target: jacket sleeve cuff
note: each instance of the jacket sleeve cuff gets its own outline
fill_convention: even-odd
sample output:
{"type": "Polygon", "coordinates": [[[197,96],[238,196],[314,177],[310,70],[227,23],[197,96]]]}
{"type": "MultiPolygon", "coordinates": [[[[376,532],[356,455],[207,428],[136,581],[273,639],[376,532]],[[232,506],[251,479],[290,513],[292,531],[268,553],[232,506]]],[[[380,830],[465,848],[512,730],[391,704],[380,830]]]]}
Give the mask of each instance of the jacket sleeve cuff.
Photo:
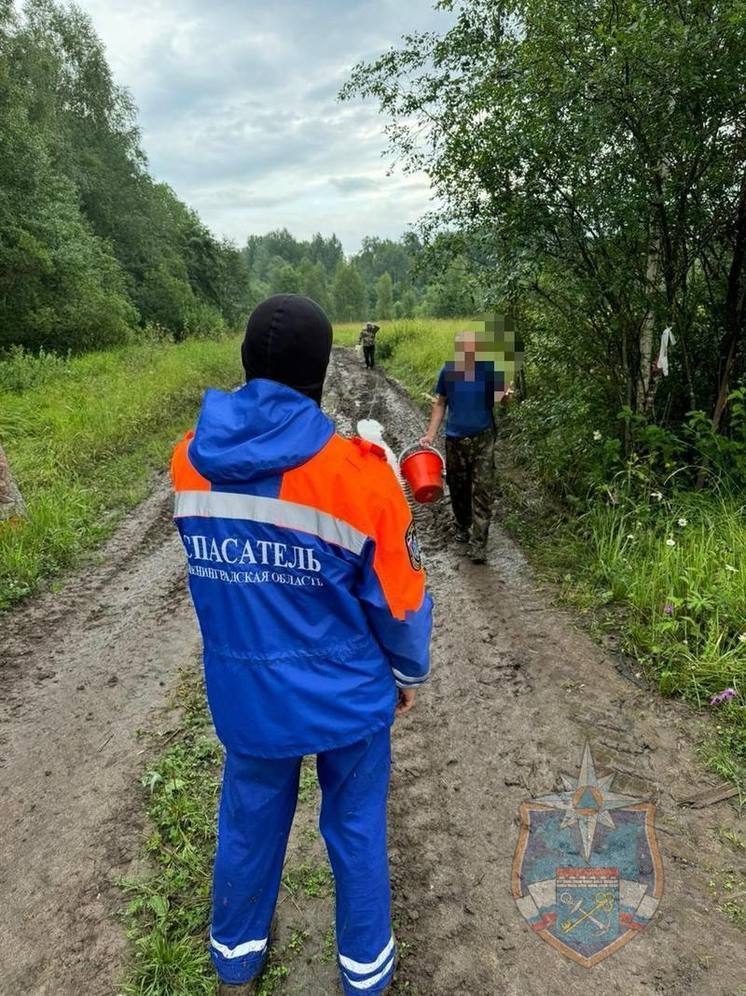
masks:
{"type": "Polygon", "coordinates": [[[429,671],[423,675],[417,676],[409,676],[392,667],[393,674],[397,687],[402,689],[417,688],[425,684],[429,678],[429,671]]]}

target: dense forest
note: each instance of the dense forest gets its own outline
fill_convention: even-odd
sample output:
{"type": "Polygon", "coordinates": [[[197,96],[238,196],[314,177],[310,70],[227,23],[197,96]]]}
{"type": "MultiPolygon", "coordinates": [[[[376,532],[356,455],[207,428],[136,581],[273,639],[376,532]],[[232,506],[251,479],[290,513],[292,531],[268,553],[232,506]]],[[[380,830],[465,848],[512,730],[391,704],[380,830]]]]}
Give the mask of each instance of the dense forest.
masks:
{"type": "Polygon", "coordinates": [[[297,241],[285,228],[262,236],[250,236],[243,252],[250,273],[253,292],[260,298],[270,293],[288,292],[305,294],[318,302],[334,319],[345,322],[368,317],[384,320],[419,316],[448,317],[471,315],[479,306],[480,294],[476,280],[469,275],[464,257],[446,258],[431,247],[425,248],[416,233],[408,232],[399,241],[365,236],[360,250],[347,260],[338,238],[317,235],[309,242],[297,241]]]}
{"type": "Polygon", "coordinates": [[[298,291],[313,297],[335,318],[343,320],[468,312],[474,305],[472,293],[459,278],[464,263],[456,261],[440,275],[426,279],[421,241],[411,234],[397,242],[368,237],[354,258],[346,259],[339,239],[318,234],[308,242],[298,241],[284,229],[248,238],[244,249],[213,236],[194,211],[151,175],[138,131],[135,108],[128,92],[114,83],[102,45],[89,18],[78,9],[48,0],[28,0],[20,17],[10,0],[0,0],[0,130],[5,141],[0,173],[0,350],[16,344],[33,351],[79,352],[126,342],[139,327],[159,331],[176,339],[236,327],[267,292],[298,291]]]}
{"type": "Polygon", "coordinates": [[[150,176],[136,123],[136,112],[128,93],[114,84],[101,43],[83,12],[45,0],[30,0],[19,19],[10,0],[0,0],[0,129],[4,138],[0,183],[0,347],[17,344],[32,350],[80,351],[125,342],[138,325],[162,326],[176,338],[236,323],[249,303],[249,286],[244,259],[234,246],[214,238],[196,215],[165,185],[150,176]]]}

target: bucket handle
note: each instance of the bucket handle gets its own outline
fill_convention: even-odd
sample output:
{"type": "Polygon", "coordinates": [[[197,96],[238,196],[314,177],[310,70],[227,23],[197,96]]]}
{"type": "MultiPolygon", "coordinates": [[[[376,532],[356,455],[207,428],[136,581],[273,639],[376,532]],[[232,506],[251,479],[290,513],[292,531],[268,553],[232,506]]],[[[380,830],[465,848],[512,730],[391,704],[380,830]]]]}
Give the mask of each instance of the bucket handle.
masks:
{"type": "Polygon", "coordinates": [[[401,462],[409,455],[409,451],[426,451],[431,452],[437,455],[441,463],[443,469],[445,466],[445,462],[441,453],[434,446],[422,444],[418,442],[407,445],[402,451],[398,459],[399,466],[401,466],[401,462]]]}

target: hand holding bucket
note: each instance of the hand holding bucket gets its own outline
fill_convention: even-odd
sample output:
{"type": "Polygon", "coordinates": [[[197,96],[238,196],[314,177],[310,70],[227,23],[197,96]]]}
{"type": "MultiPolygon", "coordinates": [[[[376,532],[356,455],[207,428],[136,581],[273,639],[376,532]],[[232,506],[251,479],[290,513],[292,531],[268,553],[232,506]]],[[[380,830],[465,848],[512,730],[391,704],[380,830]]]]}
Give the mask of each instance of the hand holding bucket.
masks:
{"type": "Polygon", "coordinates": [[[431,503],[440,499],[444,494],[443,480],[444,462],[440,453],[433,447],[424,445],[418,442],[407,447],[399,457],[399,465],[403,476],[409,486],[416,501],[424,504],[431,503]]]}

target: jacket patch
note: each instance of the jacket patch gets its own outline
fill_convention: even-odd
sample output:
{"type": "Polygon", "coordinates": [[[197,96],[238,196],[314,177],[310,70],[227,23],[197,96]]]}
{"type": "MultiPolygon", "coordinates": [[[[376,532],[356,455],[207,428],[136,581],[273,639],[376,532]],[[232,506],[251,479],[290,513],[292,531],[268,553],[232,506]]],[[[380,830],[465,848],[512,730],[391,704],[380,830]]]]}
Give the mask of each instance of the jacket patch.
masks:
{"type": "Polygon", "coordinates": [[[414,520],[412,520],[407,530],[405,539],[410,561],[414,570],[419,571],[422,569],[422,560],[420,547],[416,531],[414,520]]]}

